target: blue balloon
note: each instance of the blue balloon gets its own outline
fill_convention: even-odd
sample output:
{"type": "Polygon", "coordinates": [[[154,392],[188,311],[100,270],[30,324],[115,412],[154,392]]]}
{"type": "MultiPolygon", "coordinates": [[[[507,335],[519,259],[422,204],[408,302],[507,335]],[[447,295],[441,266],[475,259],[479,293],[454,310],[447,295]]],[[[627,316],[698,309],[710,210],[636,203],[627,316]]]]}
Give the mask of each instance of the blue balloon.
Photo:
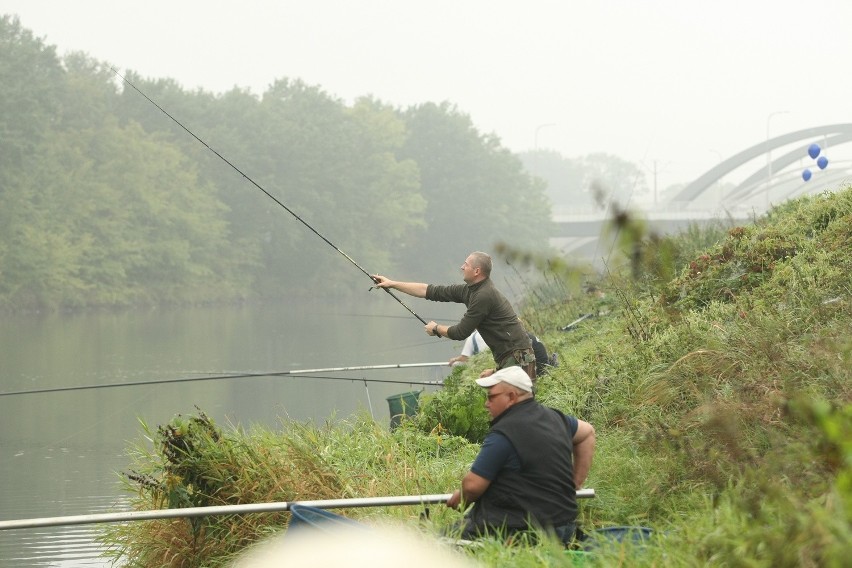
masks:
{"type": "Polygon", "coordinates": [[[809,146],[808,151],[809,156],[813,159],[816,159],[818,155],[819,155],[821,150],[819,145],[815,143],[814,143],[809,146]]]}
{"type": "Polygon", "coordinates": [[[820,169],[824,169],[826,168],[828,164],[828,160],[825,156],[822,156],[817,160],[817,164],[820,169]]]}
{"type": "Polygon", "coordinates": [[[803,170],[802,175],[803,180],[806,182],[810,180],[812,176],[812,172],[808,169],[807,168],[803,170]]]}

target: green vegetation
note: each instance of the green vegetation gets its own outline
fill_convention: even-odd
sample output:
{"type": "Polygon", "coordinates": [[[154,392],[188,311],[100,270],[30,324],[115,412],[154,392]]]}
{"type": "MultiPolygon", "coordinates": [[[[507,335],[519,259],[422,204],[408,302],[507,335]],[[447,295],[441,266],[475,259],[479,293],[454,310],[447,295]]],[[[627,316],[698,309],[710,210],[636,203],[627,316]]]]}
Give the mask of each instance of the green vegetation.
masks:
{"type": "MultiPolygon", "coordinates": [[[[653,527],[655,535],[643,545],[604,542],[581,558],[587,566],[845,566],[852,551],[852,244],[852,187],[839,192],[789,202],[752,226],[693,230],[670,240],[644,234],[623,218],[622,232],[631,236],[629,261],[595,281],[556,262],[527,257],[542,267],[541,286],[530,290],[522,314],[548,346],[559,353],[562,364],[538,381],[538,397],[545,403],[588,420],[597,428],[598,446],[589,481],[599,496],[580,505],[583,530],[616,525],[653,527]],[[557,330],[586,312],[596,314],[569,332],[557,330]]],[[[143,509],[172,504],[221,504],[280,500],[444,493],[454,489],[475,455],[487,424],[481,391],[471,381],[488,362],[488,354],[476,356],[467,370],[456,370],[443,390],[422,399],[420,412],[392,432],[366,419],[317,425],[284,423],[281,432],[220,430],[203,416],[180,418],[140,445],[128,483],[137,495],[134,506],[143,509]]],[[[139,522],[108,529],[104,539],[127,566],[221,566],[245,545],[286,526],[287,514],[186,521],[139,522]]],[[[553,543],[508,548],[495,540],[465,551],[487,566],[572,566],[576,560],[553,543]]],[[[410,507],[340,511],[366,521],[393,518],[434,534],[449,527],[460,513],[435,505],[428,521],[418,521],[419,509],[410,507]]]]}

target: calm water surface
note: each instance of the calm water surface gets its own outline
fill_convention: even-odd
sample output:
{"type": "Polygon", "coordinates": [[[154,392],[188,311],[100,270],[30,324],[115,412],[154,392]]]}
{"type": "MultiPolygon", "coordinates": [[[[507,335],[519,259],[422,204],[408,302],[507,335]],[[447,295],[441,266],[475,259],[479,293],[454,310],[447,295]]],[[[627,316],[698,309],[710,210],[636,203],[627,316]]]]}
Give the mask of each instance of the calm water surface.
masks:
{"type": "MultiPolygon", "coordinates": [[[[421,323],[384,295],[374,294],[360,304],[335,305],[324,302],[44,316],[3,316],[0,320],[0,393],[202,376],[234,372],[278,372],[300,369],[446,361],[461,349],[460,343],[426,337],[421,323]]],[[[197,405],[221,426],[260,424],[275,427],[282,417],[319,421],[363,411],[386,423],[390,417],[386,397],[423,387],[403,384],[367,382],[363,379],[390,381],[431,381],[445,377],[447,367],[325,373],[321,375],[347,380],[322,379],[296,375],[118,387],[0,396],[0,520],[90,514],[125,510],[119,474],[127,468],[126,449],[142,439],[139,419],[156,428],[178,414],[192,414],[197,405]]],[[[109,566],[93,538],[98,525],[0,531],[0,566],[109,566]]],[[[416,301],[414,308],[423,318],[449,322],[461,316],[461,306],[416,301]]]]}

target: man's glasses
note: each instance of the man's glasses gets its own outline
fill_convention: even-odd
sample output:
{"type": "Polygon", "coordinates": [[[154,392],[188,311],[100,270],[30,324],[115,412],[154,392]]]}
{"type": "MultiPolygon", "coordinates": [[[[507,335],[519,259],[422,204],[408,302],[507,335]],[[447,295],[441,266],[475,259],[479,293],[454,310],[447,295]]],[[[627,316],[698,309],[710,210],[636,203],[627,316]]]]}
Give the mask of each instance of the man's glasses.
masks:
{"type": "Polygon", "coordinates": [[[493,399],[501,395],[509,394],[509,391],[502,391],[504,392],[495,393],[491,393],[487,395],[487,399],[490,403],[493,399]]]}

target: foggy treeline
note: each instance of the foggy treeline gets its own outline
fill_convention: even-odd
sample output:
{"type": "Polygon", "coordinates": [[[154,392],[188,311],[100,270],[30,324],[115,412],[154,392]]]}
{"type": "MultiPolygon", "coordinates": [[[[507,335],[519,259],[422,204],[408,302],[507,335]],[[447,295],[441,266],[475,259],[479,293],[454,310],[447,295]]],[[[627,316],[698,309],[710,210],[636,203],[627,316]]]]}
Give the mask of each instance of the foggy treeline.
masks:
{"type": "MultiPolygon", "coordinates": [[[[276,296],[296,290],[334,289],[342,272],[358,271],[313,233],[120,80],[107,65],[78,52],[60,59],[51,47],[22,27],[16,18],[5,16],[0,23],[0,240],[0,305],[7,308],[76,306],[220,300],[276,296]]],[[[492,137],[478,133],[468,117],[446,102],[398,109],[366,96],[350,105],[298,80],[279,79],[260,97],[237,88],[222,94],[184,90],[173,80],[143,79],[130,71],[126,78],[367,270],[406,279],[458,280],[457,267],[471,249],[487,249],[500,242],[541,250],[549,237],[549,208],[542,185],[524,172],[521,162],[492,137]]]]}
{"type": "MultiPolygon", "coordinates": [[[[344,294],[356,269],[300,222],[207,149],[116,75],[107,63],[76,52],[60,58],[55,49],[23,27],[15,16],[2,16],[0,26],[0,308],[25,309],[220,301],[289,295],[320,289],[344,294]]],[[[174,79],[147,79],[126,71],[129,81],[365,269],[400,279],[439,282],[458,281],[457,268],[470,250],[491,250],[500,242],[527,251],[545,251],[550,233],[550,203],[543,180],[528,175],[519,157],[504,148],[496,137],[478,132],[469,117],[447,102],[397,108],[367,96],[349,104],[299,80],[278,79],[260,97],[238,87],[221,94],[184,90],[174,79]]]]}

